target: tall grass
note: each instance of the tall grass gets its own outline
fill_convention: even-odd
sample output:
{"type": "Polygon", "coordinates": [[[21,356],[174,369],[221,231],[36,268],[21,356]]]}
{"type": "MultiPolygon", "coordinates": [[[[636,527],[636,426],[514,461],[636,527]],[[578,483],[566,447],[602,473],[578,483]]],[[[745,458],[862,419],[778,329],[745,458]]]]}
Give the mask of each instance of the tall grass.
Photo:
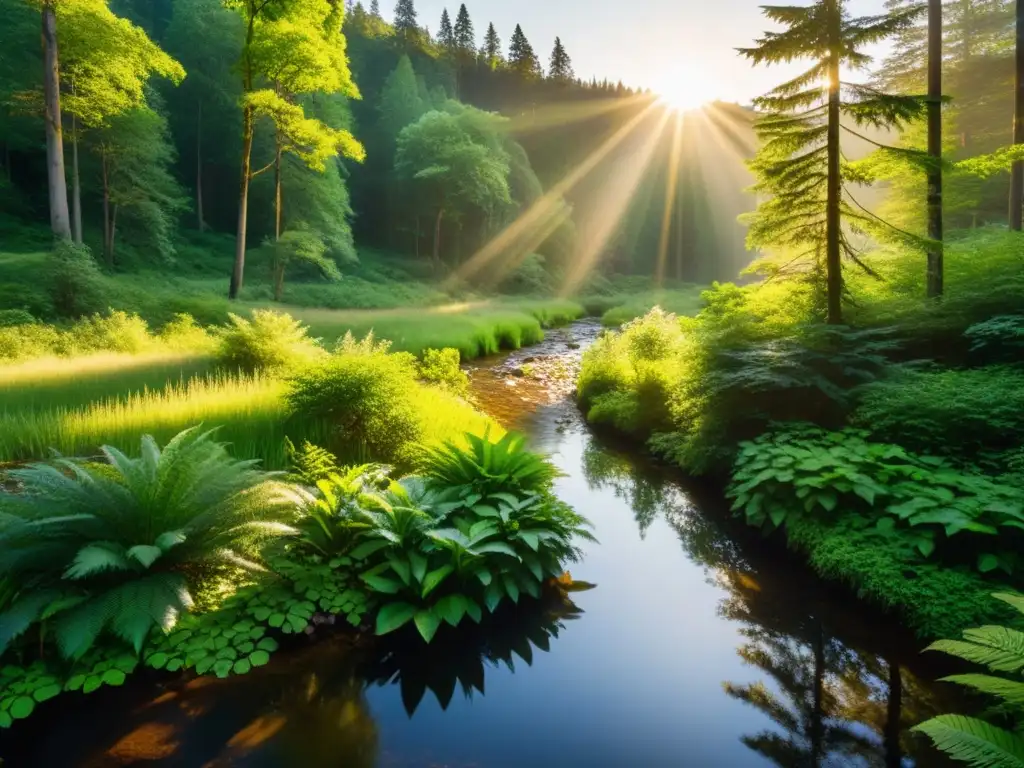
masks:
{"type": "MultiPolygon", "coordinates": [[[[285,436],[297,443],[303,440],[326,445],[330,427],[328,423],[296,418],[289,413],[284,396],[288,385],[283,380],[263,375],[216,375],[167,385],[159,391],[146,390],[76,408],[54,405],[46,409],[0,412],[0,461],[23,461],[47,457],[53,449],[63,455],[90,456],[102,445],[111,445],[131,455],[138,450],[140,434],[152,434],[160,443],[168,440],[183,429],[198,424],[219,428],[219,439],[229,443],[235,456],[260,460],[271,470],[286,467],[285,436]]],[[[494,435],[501,434],[500,426],[461,399],[433,387],[417,385],[411,394],[421,426],[420,439],[425,444],[458,437],[466,432],[482,435],[489,428],[494,435]]],[[[352,445],[341,458],[354,461],[368,458],[361,446],[352,445]]],[[[403,454],[411,459],[415,448],[411,443],[403,454]]]]}
{"type": "Polygon", "coordinates": [[[104,353],[72,358],[41,358],[7,366],[0,366],[0,413],[58,408],[77,408],[93,402],[149,391],[156,392],[176,384],[180,385],[192,378],[210,373],[213,363],[209,356],[191,353],[159,352],[150,354],[104,353]]]}
{"type": "Polygon", "coordinates": [[[464,360],[494,354],[503,349],[513,349],[542,341],[544,327],[564,324],[584,315],[584,308],[575,301],[555,300],[527,300],[513,304],[498,302],[457,303],[431,308],[388,310],[332,310],[285,307],[281,308],[310,327],[311,335],[322,338],[328,346],[349,331],[359,338],[372,330],[376,337],[392,341],[393,349],[418,354],[429,348],[457,348],[464,360]]]}

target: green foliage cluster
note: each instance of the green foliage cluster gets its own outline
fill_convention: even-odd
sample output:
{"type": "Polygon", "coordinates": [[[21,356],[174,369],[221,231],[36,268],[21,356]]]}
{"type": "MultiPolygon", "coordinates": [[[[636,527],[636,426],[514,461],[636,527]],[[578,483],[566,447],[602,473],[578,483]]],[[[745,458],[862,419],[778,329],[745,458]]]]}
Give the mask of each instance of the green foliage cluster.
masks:
{"type": "Polygon", "coordinates": [[[338,446],[361,447],[377,458],[389,461],[399,458],[406,446],[419,440],[420,423],[414,398],[417,375],[416,359],[408,353],[389,353],[378,348],[369,351],[344,346],[321,363],[301,369],[290,379],[287,400],[292,412],[306,420],[319,420],[329,425],[333,432],[328,449],[338,446]]]}
{"type": "Polygon", "coordinates": [[[178,615],[190,608],[203,571],[224,565],[256,569],[252,557],[262,539],[292,531],[283,522],[289,515],[289,499],[283,488],[248,462],[233,459],[210,432],[184,431],[161,450],[149,435],[143,438],[140,458],[133,459],[108,446],[103,450],[109,466],[85,465],[64,459],[12,471],[11,476],[20,486],[18,493],[0,495],[2,510],[0,573],[13,589],[6,595],[0,617],[0,653],[31,628],[46,625],[64,657],[77,660],[105,634],[116,636],[140,651],[153,627],[171,628],[178,615]]]}
{"type": "Polygon", "coordinates": [[[429,349],[425,350],[418,366],[418,372],[420,379],[426,382],[440,386],[455,394],[463,396],[468,393],[469,383],[469,375],[460,367],[461,359],[459,350],[451,348],[443,349],[429,349]]]}
{"type": "Polygon", "coordinates": [[[230,312],[228,322],[219,335],[220,345],[218,360],[223,366],[248,372],[264,371],[273,372],[285,372],[299,368],[324,354],[317,340],[309,337],[307,328],[289,315],[271,310],[254,310],[250,321],[230,312]]]}
{"type": "MultiPolygon", "coordinates": [[[[389,633],[412,621],[428,643],[444,621],[455,627],[466,617],[478,622],[505,600],[540,596],[544,581],[561,576],[564,562],[578,557],[575,536],[589,537],[586,520],[550,495],[554,470],[544,457],[526,451],[522,437],[507,435],[497,440],[469,435],[422,453],[419,474],[395,480],[381,464],[338,468],[330,454],[307,443],[293,453],[302,485],[284,483],[254,469],[254,462],[233,460],[209,432],[184,431],[161,450],[151,437],[143,438],[141,457],[133,460],[108,446],[105,465],[61,460],[16,471],[17,492],[0,495],[4,587],[0,629],[6,666],[0,669],[0,727],[7,727],[64,690],[90,692],[103,685],[120,685],[140,662],[155,670],[227,676],[243,674],[268,663],[283,637],[342,622],[357,629],[375,617],[377,634],[389,633]],[[61,656],[30,657],[49,643],[57,645],[61,656]]],[[[365,358],[388,357],[373,341],[363,345],[365,358]]]]}
{"type": "Polygon", "coordinates": [[[872,383],[859,392],[859,404],[851,418],[852,423],[870,431],[875,439],[897,443],[915,451],[925,451],[972,462],[998,463],[1001,453],[1019,447],[1024,429],[1024,375],[1018,370],[1000,365],[975,369],[905,370],[884,380],[872,383]]]}
{"type": "Polygon", "coordinates": [[[970,352],[978,359],[988,362],[1019,362],[1024,354],[1024,315],[1000,315],[970,326],[964,333],[971,345],[970,352]]]}
{"type": "Polygon", "coordinates": [[[833,432],[807,427],[773,431],[740,446],[727,496],[734,500],[732,509],[744,515],[747,522],[768,532],[804,515],[824,517],[840,516],[904,539],[926,557],[933,554],[956,561],[972,557],[981,573],[999,568],[1008,574],[1020,569],[1015,544],[1024,525],[1024,489],[998,483],[985,476],[952,468],[944,459],[911,453],[898,445],[868,442],[866,432],[849,429],[833,432]]]}
{"type": "MultiPolygon", "coordinates": [[[[1008,768],[1024,766],[1024,739],[1019,734],[1019,726],[1024,710],[1024,684],[1018,680],[1024,667],[1024,633],[1012,627],[993,624],[964,630],[962,640],[938,640],[925,650],[938,651],[987,668],[990,672],[999,674],[965,673],[951,675],[940,679],[997,699],[1001,719],[1008,721],[1012,729],[1003,728],[980,718],[953,714],[942,714],[918,725],[914,729],[930,738],[937,748],[956,760],[978,768],[998,765],[1008,768]]],[[[1015,593],[995,593],[994,597],[1010,606],[1019,614],[1024,613],[1024,598],[1015,593]]]]}

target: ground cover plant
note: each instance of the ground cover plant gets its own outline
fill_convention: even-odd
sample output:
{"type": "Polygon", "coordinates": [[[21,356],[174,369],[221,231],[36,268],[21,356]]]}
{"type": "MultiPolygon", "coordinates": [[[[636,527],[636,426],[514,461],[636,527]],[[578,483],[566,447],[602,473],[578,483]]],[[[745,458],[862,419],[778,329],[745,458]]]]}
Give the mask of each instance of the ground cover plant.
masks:
{"type": "Polygon", "coordinates": [[[481,621],[505,602],[536,599],[562,576],[565,564],[578,556],[577,540],[590,537],[587,520],[551,495],[554,471],[545,458],[527,450],[520,436],[454,436],[421,453],[413,474],[399,476],[380,463],[339,468],[333,454],[308,442],[289,448],[290,474],[264,473],[254,461],[233,458],[214,432],[194,428],[177,434],[165,447],[146,435],[136,459],[105,446],[102,461],[58,460],[11,471],[17,490],[0,494],[0,570],[5,588],[0,596],[0,652],[6,664],[0,682],[0,728],[31,715],[37,705],[65,692],[91,692],[104,685],[120,685],[140,665],[169,672],[185,670],[225,677],[265,665],[287,636],[328,624],[371,627],[378,636],[410,625],[429,644],[442,626],[481,621]]]}

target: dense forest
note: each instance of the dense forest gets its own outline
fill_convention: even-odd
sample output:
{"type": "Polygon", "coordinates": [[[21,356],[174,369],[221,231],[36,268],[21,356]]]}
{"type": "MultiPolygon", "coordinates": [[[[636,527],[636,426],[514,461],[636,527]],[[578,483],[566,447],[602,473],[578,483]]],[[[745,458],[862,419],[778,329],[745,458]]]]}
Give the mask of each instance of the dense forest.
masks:
{"type": "MultiPolygon", "coordinates": [[[[499,280],[520,267],[536,289],[566,281],[578,260],[598,261],[614,272],[648,274],[660,247],[673,255],[666,276],[697,281],[732,277],[746,259],[736,216],[747,207],[737,186],[721,204],[710,205],[707,191],[723,168],[739,174],[752,141],[743,110],[723,105],[710,120],[666,127],[666,109],[651,110],[654,97],[626,86],[577,77],[567,48],[558,38],[547,55],[528,40],[521,27],[506,32],[507,46],[492,25],[472,19],[466,5],[442,17],[433,36],[411,2],[399,3],[388,23],[376,3],[343,9],[335,3],[270,3],[260,11],[210,0],[118,2],[57,4],[62,129],[73,239],[89,243],[109,268],[123,270],[171,262],[182,239],[197,231],[237,235],[251,249],[273,241],[277,261],[301,260],[330,277],[358,259],[358,247],[386,249],[431,260],[437,270],[453,271],[531,207],[534,218],[504,240],[499,280]],[[701,136],[713,131],[722,147],[713,163],[696,163],[701,136]],[[244,233],[239,228],[240,156],[251,180],[244,233]],[[670,231],[662,237],[665,201],[674,203],[670,231]],[[247,18],[258,37],[246,36],[247,18]],[[636,194],[622,193],[624,180],[636,194]]],[[[46,219],[43,76],[37,10],[17,0],[5,0],[2,47],[18,55],[5,56],[0,81],[0,142],[4,179],[2,231],[46,219]]]]}

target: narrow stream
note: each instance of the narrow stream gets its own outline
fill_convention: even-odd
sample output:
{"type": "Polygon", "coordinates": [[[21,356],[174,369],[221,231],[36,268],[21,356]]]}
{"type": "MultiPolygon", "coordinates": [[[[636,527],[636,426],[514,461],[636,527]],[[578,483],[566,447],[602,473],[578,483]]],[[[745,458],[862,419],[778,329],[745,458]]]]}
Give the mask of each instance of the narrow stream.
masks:
{"type": "Polygon", "coordinates": [[[601,544],[587,546],[584,560],[571,567],[572,576],[598,586],[572,594],[566,604],[502,613],[489,628],[443,629],[429,649],[404,637],[375,644],[374,651],[355,650],[341,637],[321,639],[241,678],[195,680],[162,688],[150,680],[81,698],[67,695],[16,732],[0,736],[0,752],[9,766],[428,766],[463,768],[638,766],[930,766],[942,763],[908,728],[951,704],[931,679],[917,642],[840,591],[824,588],[805,570],[732,523],[716,497],[682,485],[676,477],[602,442],[583,425],[571,397],[573,373],[581,351],[599,332],[593,324],[576,323],[536,347],[476,365],[472,373],[476,402],[503,423],[525,432],[562,470],[556,493],[591,519],[601,544]]]}

